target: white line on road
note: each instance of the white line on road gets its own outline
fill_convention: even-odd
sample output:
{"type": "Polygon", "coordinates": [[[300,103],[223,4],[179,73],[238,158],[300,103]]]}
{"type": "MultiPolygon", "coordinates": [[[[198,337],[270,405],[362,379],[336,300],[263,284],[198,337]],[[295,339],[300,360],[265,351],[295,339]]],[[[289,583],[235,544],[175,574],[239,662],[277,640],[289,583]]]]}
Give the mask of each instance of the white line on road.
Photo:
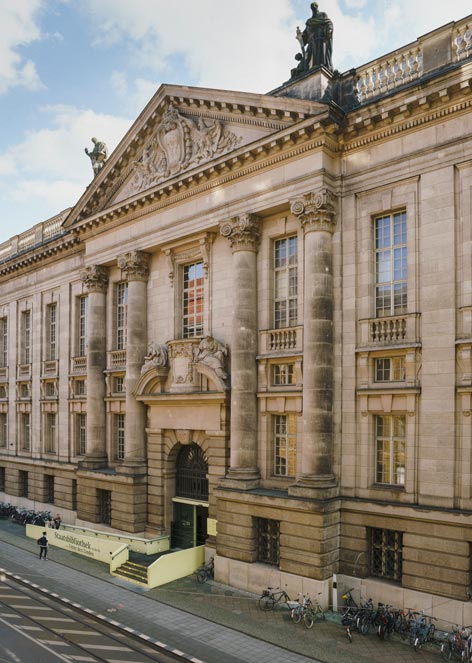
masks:
{"type": "MultiPolygon", "coordinates": [[[[23,636],[49,652],[58,659],[66,663],[70,663],[68,659],[54,651],[50,648],[46,646],[46,641],[37,640],[37,639],[30,636],[18,627],[9,623],[6,621],[0,618],[0,622],[3,622],[5,625],[23,636]]],[[[55,641],[54,644],[58,644],[55,641]]]]}
{"type": "Polygon", "coordinates": [[[74,623],[76,622],[72,619],[68,618],[62,618],[56,617],[50,616],[52,617],[38,615],[34,618],[38,620],[39,621],[54,621],[61,622],[74,623]]]}
{"type": "Polygon", "coordinates": [[[101,645],[89,644],[88,643],[85,645],[81,645],[85,648],[90,649],[96,649],[114,651],[125,651],[129,652],[133,651],[128,647],[114,646],[101,645]]]}

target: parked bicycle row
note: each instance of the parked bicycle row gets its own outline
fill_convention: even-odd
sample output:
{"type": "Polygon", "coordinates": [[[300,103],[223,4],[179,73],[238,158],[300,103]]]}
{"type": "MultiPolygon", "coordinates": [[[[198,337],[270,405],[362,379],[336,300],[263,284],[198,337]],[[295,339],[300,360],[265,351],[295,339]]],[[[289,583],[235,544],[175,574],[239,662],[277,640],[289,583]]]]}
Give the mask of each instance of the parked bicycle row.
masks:
{"type": "Polygon", "coordinates": [[[44,526],[47,524],[52,524],[54,521],[53,517],[50,511],[36,511],[19,506],[17,506],[7,503],[2,502],[0,505],[0,518],[8,518],[13,522],[24,525],[29,524],[44,526]]]}
{"type": "MultiPolygon", "coordinates": [[[[410,644],[417,652],[427,643],[433,643],[439,646],[442,657],[445,661],[457,658],[465,663],[472,663],[472,627],[457,627],[445,635],[441,630],[441,637],[437,637],[435,618],[423,613],[410,609],[398,609],[382,603],[375,607],[372,598],[358,605],[352,595],[353,588],[342,594],[344,604],[340,609],[341,621],[348,639],[352,643],[354,631],[363,636],[375,632],[380,639],[387,640],[395,633],[410,644]]],[[[292,601],[286,590],[279,588],[267,587],[258,599],[258,607],[264,611],[273,610],[279,606],[289,609],[292,621],[297,624],[301,622],[310,630],[318,619],[326,619],[325,614],[317,599],[312,600],[308,595],[299,595],[297,601],[292,601]]]]}

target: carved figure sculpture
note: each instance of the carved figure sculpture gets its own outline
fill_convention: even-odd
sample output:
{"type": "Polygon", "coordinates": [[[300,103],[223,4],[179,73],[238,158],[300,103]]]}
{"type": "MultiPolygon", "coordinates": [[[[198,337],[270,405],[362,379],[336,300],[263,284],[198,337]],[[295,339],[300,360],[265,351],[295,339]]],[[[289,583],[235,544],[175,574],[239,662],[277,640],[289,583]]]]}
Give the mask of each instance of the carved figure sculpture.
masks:
{"type": "Polygon", "coordinates": [[[108,156],[108,151],[105,143],[101,141],[94,137],[92,137],[92,141],[94,144],[93,150],[89,152],[89,150],[85,147],[85,152],[90,158],[94,174],[96,177],[100,171],[103,167],[108,156]]]}
{"type": "Polygon", "coordinates": [[[227,348],[211,336],[207,335],[202,340],[197,348],[194,348],[193,361],[196,363],[201,363],[206,365],[213,369],[218,377],[223,380],[227,379],[227,374],[225,370],[225,359],[227,355],[227,348]]]}
{"type": "Polygon", "coordinates": [[[298,62],[298,66],[291,70],[291,77],[295,78],[309,70],[321,66],[323,66],[332,72],[332,47],[333,25],[326,13],[319,11],[317,2],[311,2],[312,16],[306,21],[306,25],[303,33],[297,26],[296,39],[300,44],[301,52],[294,57],[298,62]]]}
{"type": "Polygon", "coordinates": [[[153,368],[161,368],[168,367],[168,350],[166,345],[161,345],[152,343],[149,344],[146,356],[144,358],[144,362],[143,366],[141,370],[141,374],[143,374],[149,370],[153,368]]]}

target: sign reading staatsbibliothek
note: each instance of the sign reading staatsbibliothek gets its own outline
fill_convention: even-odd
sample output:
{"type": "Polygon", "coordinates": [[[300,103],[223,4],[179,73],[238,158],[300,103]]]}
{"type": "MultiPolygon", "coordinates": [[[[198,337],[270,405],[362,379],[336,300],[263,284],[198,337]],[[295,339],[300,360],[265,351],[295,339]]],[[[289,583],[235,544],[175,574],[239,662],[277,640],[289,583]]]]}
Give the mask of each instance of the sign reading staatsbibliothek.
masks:
{"type": "Polygon", "coordinates": [[[123,542],[104,540],[97,537],[91,537],[64,530],[58,530],[31,525],[26,525],[26,535],[31,538],[37,539],[41,536],[43,531],[47,532],[49,545],[68,550],[77,554],[83,555],[108,564],[110,563],[110,555],[123,546],[123,542]]]}

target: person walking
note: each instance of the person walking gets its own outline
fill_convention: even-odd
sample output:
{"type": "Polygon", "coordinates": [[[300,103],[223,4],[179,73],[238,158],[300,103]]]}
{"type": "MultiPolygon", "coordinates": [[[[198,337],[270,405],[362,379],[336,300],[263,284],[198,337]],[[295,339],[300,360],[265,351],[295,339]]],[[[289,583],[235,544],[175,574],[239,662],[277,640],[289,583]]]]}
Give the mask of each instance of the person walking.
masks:
{"type": "Polygon", "coordinates": [[[48,539],[46,535],[46,534],[45,530],[42,535],[38,540],[37,542],[40,547],[39,557],[40,561],[43,557],[47,561],[48,545],[48,539]]]}

